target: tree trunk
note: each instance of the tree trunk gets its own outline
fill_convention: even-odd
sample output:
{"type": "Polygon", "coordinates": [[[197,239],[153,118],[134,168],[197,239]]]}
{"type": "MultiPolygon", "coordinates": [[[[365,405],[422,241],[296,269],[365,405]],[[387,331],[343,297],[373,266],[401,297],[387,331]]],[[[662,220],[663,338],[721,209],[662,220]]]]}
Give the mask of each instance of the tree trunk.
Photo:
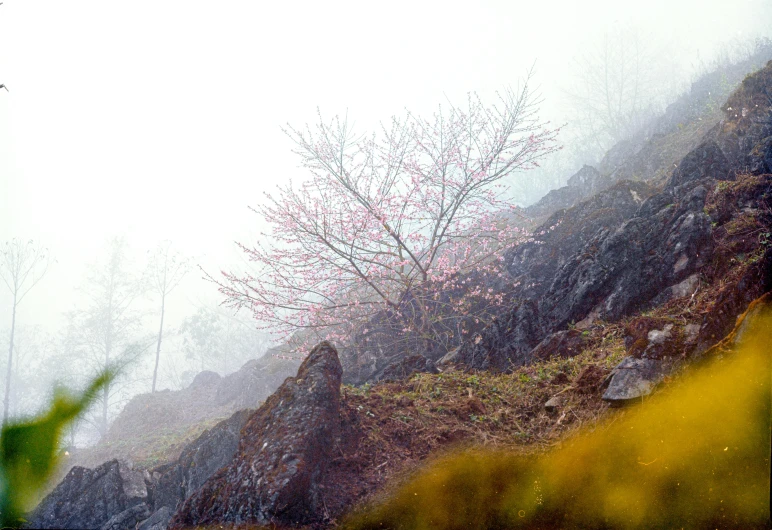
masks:
{"type": "Polygon", "coordinates": [[[165,300],[165,294],[162,298],[161,317],[158,337],[156,354],[151,393],[155,392],[160,355],[160,351],[162,339],[163,325],[164,320],[165,300]]]}
{"type": "Polygon", "coordinates": [[[17,304],[16,293],[14,293],[14,297],[12,315],[12,324],[10,333],[10,337],[7,372],[4,404],[3,425],[7,422],[9,410],[10,389],[12,372],[13,350],[15,326],[15,320],[17,304]]]}
{"type": "Polygon", "coordinates": [[[103,438],[106,436],[108,424],[108,411],[109,389],[109,383],[105,385],[103,391],[103,405],[102,410],[101,429],[101,437],[103,438]]]}
{"type": "MultiPolygon", "coordinates": [[[[108,414],[110,383],[104,385],[103,396],[101,427],[101,437],[103,438],[106,436],[108,427],[108,414]]],[[[110,363],[110,355],[112,347],[112,323],[108,322],[108,334],[105,346],[105,358],[104,371],[108,370],[110,363]]]]}

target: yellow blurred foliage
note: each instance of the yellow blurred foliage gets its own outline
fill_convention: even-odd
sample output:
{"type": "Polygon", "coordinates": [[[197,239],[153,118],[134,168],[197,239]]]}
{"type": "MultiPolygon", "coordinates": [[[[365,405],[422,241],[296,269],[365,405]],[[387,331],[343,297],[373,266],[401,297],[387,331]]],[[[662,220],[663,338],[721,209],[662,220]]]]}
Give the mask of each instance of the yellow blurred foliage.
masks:
{"type": "Polygon", "coordinates": [[[383,503],[352,516],[344,525],[349,528],[451,529],[458,528],[767,528],[770,515],[770,430],[772,407],[772,313],[766,309],[750,323],[750,328],[738,350],[710,360],[667,389],[636,408],[618,414],[591,432],[580,432],[549,453],[530,457],[508,453],[469,452],[445,458],[431,465],[383,503]]]}

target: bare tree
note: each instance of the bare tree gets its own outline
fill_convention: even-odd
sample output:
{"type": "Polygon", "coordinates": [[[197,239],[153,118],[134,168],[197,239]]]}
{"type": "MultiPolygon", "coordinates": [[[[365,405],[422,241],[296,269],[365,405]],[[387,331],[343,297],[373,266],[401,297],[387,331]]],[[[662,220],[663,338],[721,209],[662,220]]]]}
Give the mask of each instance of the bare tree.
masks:
{"type": "Polygon", "coordinates": [[[0,261],[0,277],[13,297],[12,308],[12,317],[4,402],[3,423],[7,421],[9,409],[13,359],[14,336],[16,321],[16,314],[18,306],[29,292],[43,277],[47,271],[51,261],[50,255],[47,248],[44,248],[32,240],[25,242],[14,239],[5,243],[0,253],[2,257],[0,261]]]}
{"type": "Polygon", "coordinates": [[[178,253],[171,250],[171,241],[167,241],[161,243],[151,255],[147,271],[148,280],[154,293],[160,296],[161,301],[160,320],[151,392],[155,392],[156,386],[163,332],[166,298],[181,281],[189,270],[189,262],[178,253]]]}
{"type": "Polygon", "coordinates": [[[574,58],[571,88],[566,91],[569,105],[568,112],[573,115],[569,122],[569,132],[573,132],[576,138],[575,142],[585,151],[583,162],[591,162],[602,155],[614,144],[631,136],[661,109],[670,97],[675,95],[685,80],[675,64],[667,60],[668,54],[661,49],[656,49],[636,26],[623,26],[607,32],[581,55],[574,58]]]}
{"type": "MultiPolygon", "coordinates": [[[[142,291],[140,282],[131,272],[126,254],[126,242],[122,237],[109,240],[106,259],[92,267],[81,290],[89,301],[88,306],[69,313],[72,347],[78,357],[84,357],[87,363],[95,373],[110,369],[125,373],[124,366],[136,359],[143,349],[136,341],[142,318],[133,308],[133,304],[142,291]]],[[[116,391],[116,381],[112,381],[101,389],[101,414],[97,421],[97,428],[103,437],[107,431],[110,405],[116,391]]]]}

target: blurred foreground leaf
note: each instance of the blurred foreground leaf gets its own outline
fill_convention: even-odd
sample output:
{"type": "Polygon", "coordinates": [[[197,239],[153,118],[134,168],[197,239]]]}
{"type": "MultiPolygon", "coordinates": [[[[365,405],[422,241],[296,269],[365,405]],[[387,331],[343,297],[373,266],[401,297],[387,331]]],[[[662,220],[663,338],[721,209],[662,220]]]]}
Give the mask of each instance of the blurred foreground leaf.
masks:
{"type": "Polygon", "coordinates": [[[90,406],[99,391],[114,378],[114,372],[107,371],[95,379],[81,396],[75,397],[63,389],[57,389],[48,412],[30,420],[14,422],[10,421],[3,425],[0,435],[0,527],[19,526],[24,523],[22,516],[30,508],[37,492],[42,488],[55,469],[60,439],[65,427],[90,406]]]}

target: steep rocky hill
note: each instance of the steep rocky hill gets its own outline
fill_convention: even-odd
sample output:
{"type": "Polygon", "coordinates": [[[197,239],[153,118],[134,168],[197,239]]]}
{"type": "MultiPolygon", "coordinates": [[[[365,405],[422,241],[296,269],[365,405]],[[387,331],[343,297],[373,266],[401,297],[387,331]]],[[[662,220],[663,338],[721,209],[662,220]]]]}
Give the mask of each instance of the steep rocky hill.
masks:
{"type": "Polygon", "coordinates": [[[95,467],[108,460],[117,459],[127,460],[140,469],[147,469],[177,458],[185,446],[194,440],[204,431],[240,410],[256,408],[279,387],[286,377],[294,375],[300,363],[294,360],[278,358],[269,351],[263,357],[248,362],[236,372],[224,377],[214,372],[208,371],[199,373],[188,387],[179,391],[167,390],[151,394],[141,394],[130,400],[112,424],[106,436],[95,446],[79,450],[72,450],[64,471],[73,466],[95,467]]]}
{"type": "MultiPolygon", "coordinates": [[[[212,427],[160,466],[138,469],[115,461],[88,471],[76,466],[32,515],[33,524],[88,528],[185,528],[200,524],[241,526],[258,525],[332,527],[354,507],[382,496],[429,458],[448,449],[471,444],[534,453],[556,442],[575,428],[595,425],[601,418],[624,413],[619,407],[643,400],[656,389],[676,385],[691,363],[711,354],[755,300],[768,301],[772,287],[772,62],[746,78],[721,107],[719,120],[693,138],[687,150],[664,172],[661,156],[646,181],[621,178],[569,207],[551,213],[534,241],[513,249],[506,261],[514,301],[497,320],[436,362],[414,349],[369,373],[391,382],[340,387],[347,370],[362,370],[355,355],[340,355],[329,343],[320,344],[255,412],[238,413],[212,427]]],[[[174,416],[178,399],[200,399],[202,408],[221,411],[257,406],[261,389],[203,373],[188,393],[135,399],[108,439],[115,443],[146,416],[162,423],[164,414],[185,426],[206,415],[174,416]],[[227,389],[230,397],[219,405],[218,396],[227,389]]],[[[603,173],[585,168],[580,179],[589,184],[603,173]]],[[[614,171],[624,175],[622,159],[614,171]]]]}

